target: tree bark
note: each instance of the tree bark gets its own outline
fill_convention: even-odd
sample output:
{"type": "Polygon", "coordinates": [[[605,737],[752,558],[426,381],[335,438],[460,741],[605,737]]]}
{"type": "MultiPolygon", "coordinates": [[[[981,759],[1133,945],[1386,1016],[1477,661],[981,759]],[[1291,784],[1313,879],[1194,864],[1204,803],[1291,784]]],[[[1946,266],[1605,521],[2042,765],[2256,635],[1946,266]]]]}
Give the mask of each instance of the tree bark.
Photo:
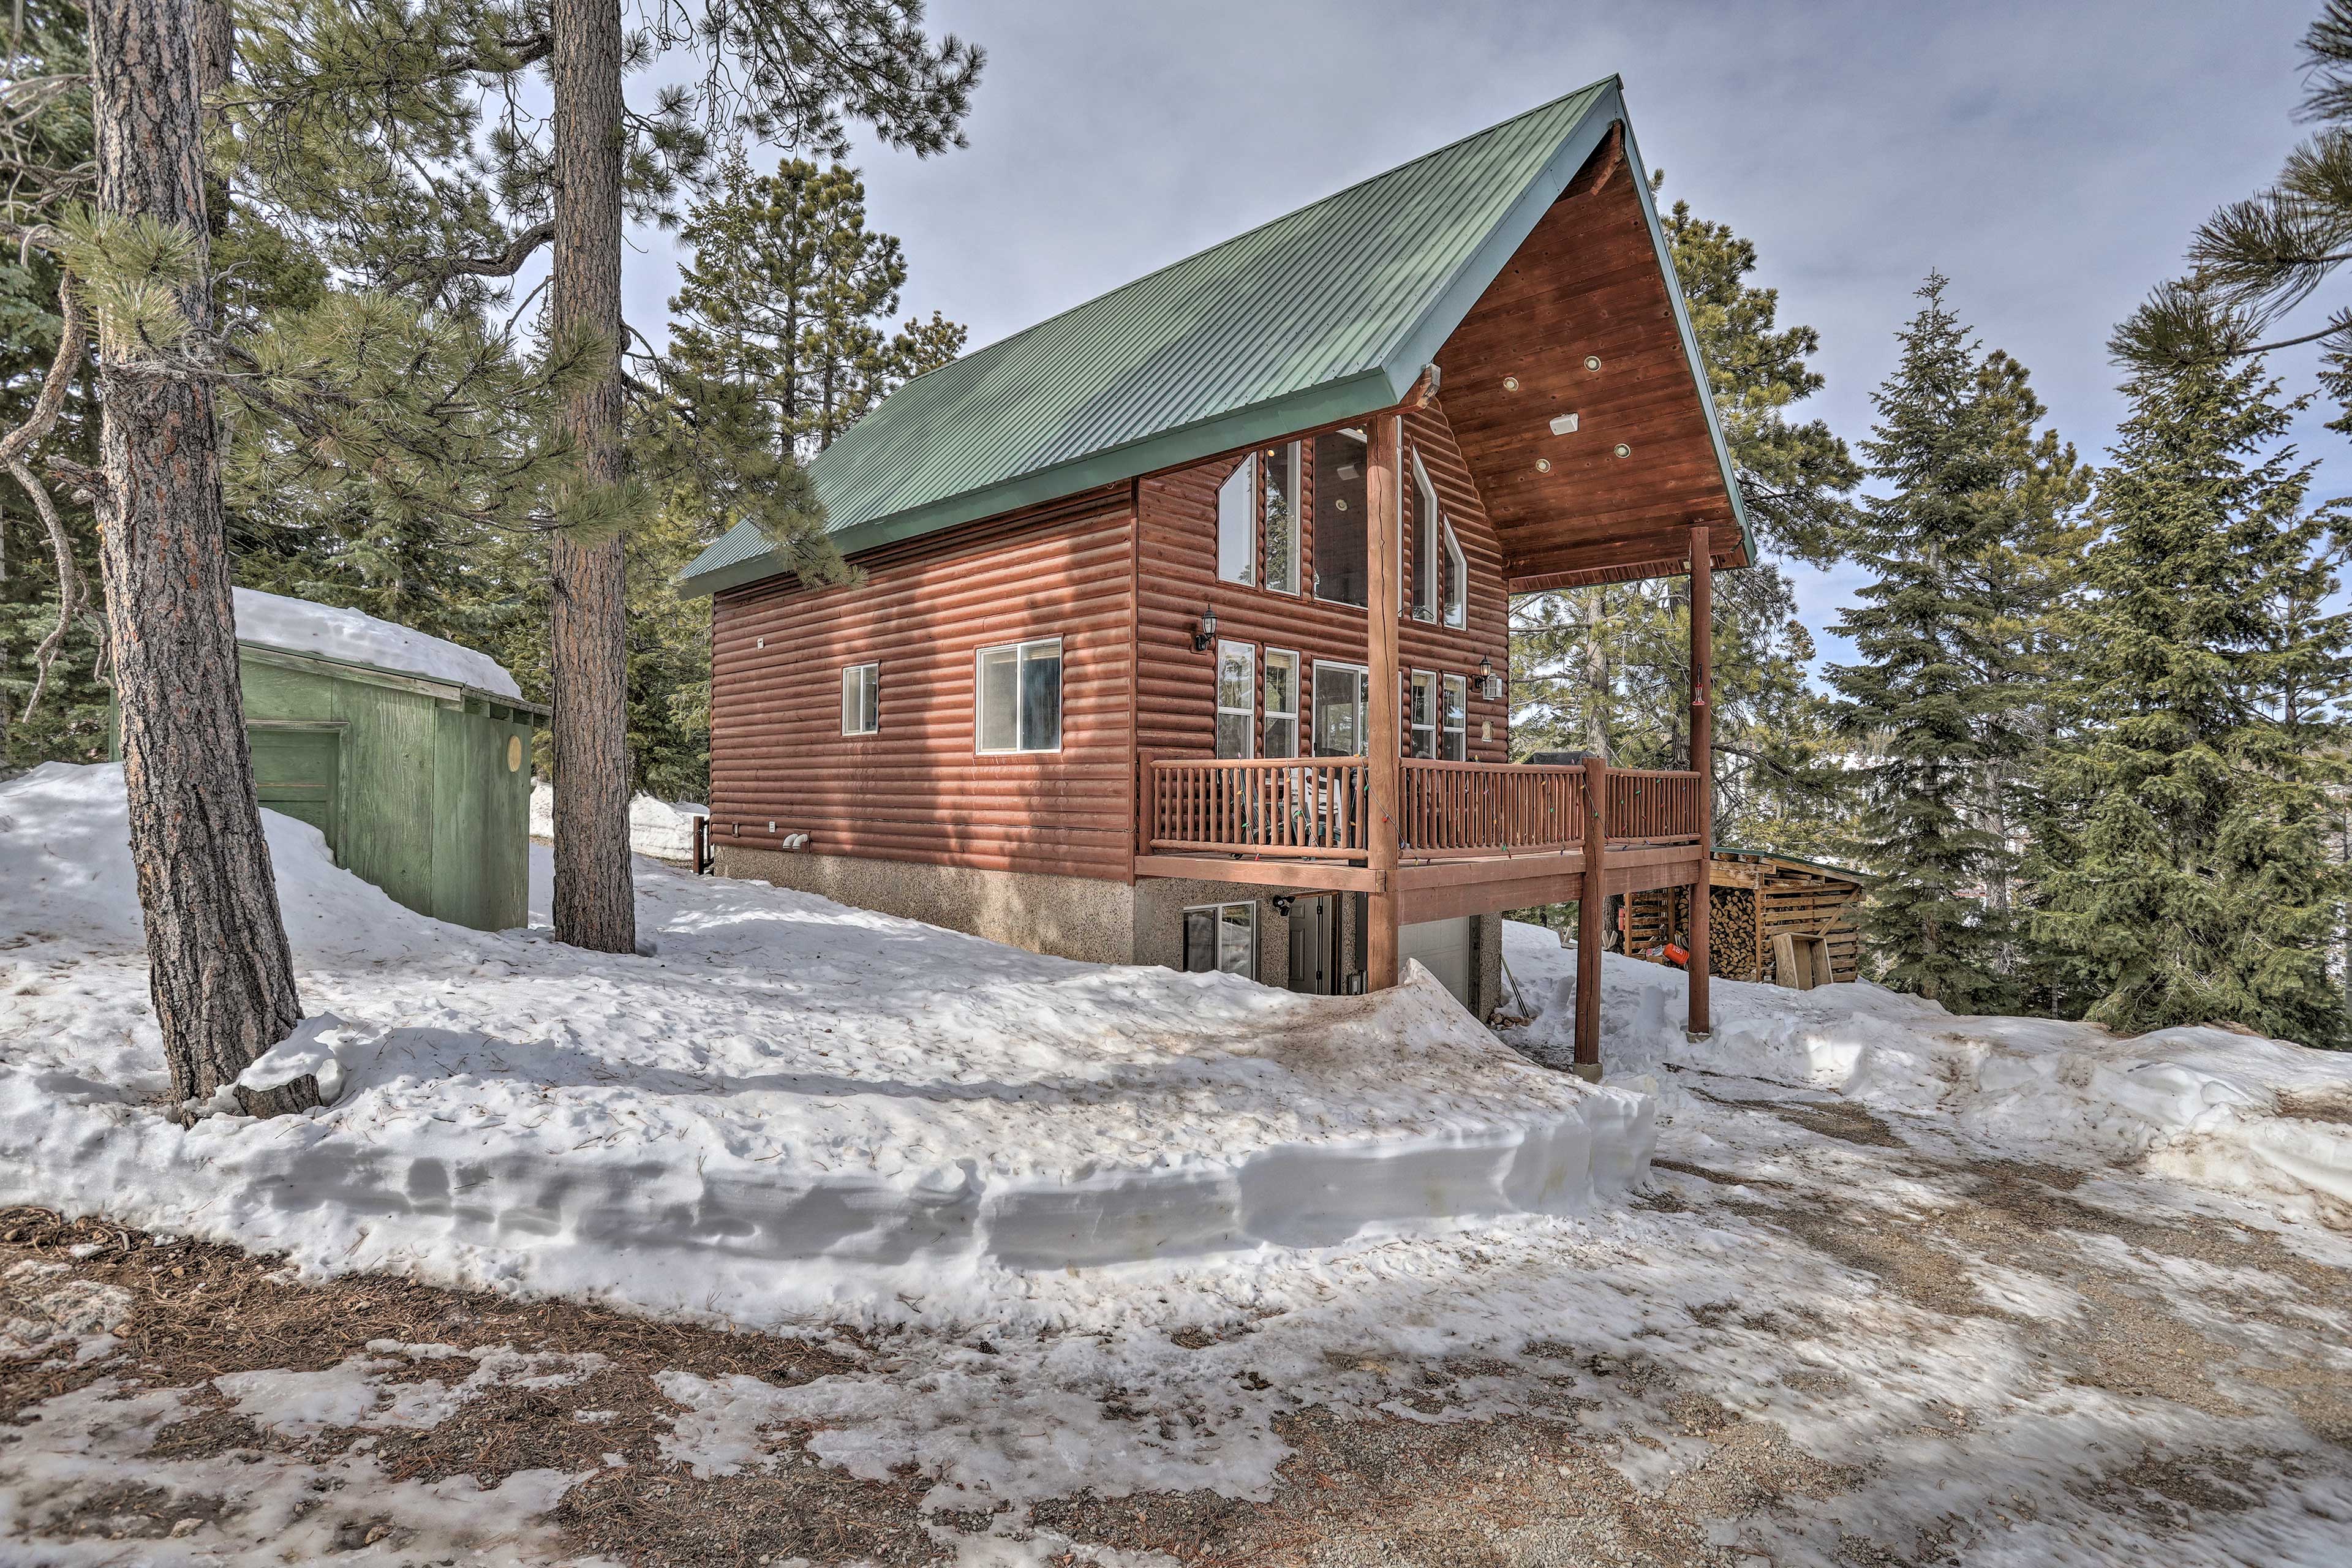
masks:
{"type": "MultiPolygon", "coordinates": [[[[239,688],[213,398],[204,384],[141,372],[142,346],[101,326],[100,340],[100,455],[106,479],[100,558],[121,723],[129,827],[151,969],[151,994],[176,1096],[207,1099],[295,1027],[301,1016],[253,782],[239,688]]],[[[107,216],[149,216],[191,234],[195,263],[178,297],[187,321],[204,324],[211,315],[194,0],[93,0],[89,8],[99,210],[107,216]]],[[[315,1082],[307,1077],[275,1091],[236,1093],[247,1113],[266,1115],[318,1104],[315,1082]]]]}
{"type": "MultiPolygon", "coordinates": [[[[555,754],[553,923],[557,940],[599,952],[633,952],[635,940],[627,830],[628,777],[624,542],[616,533],[599,538],[557,531],[551,546],[552,609],[551,663],[555,754]]],[[[588,482],[611,486],[622,481],[621,288],[623,133],[623,30],[619,0],[555,0],[552,14],[554,235],[549,290],[551,325],[557,336],[585,328],[602,336],[603,371],[574,394],[564,416],[588,482]]]]}

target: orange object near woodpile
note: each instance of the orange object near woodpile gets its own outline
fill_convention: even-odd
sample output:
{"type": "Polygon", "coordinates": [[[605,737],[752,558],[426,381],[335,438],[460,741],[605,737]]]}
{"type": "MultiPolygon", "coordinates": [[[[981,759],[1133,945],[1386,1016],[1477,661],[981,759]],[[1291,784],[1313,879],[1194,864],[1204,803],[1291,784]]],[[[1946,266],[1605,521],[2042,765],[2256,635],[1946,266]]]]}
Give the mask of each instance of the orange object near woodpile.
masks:
{"type": "MultiPolygon", "coordinates": [[[[1801,990],[1858,978],[1858,934],[1852,920],[1852,906],[1864,889],[1861,878],[1849,870],[1790,857],[1724,848],[1714,853],[1709,878],[1711,895],[1710,974],[1728,979],[1775,984],[1801,990]]],[[[1687,966],[1689,913],[1685,889],[1663,888],[1633,893],[1625,902],[1626,952],[1687,966]]]]}

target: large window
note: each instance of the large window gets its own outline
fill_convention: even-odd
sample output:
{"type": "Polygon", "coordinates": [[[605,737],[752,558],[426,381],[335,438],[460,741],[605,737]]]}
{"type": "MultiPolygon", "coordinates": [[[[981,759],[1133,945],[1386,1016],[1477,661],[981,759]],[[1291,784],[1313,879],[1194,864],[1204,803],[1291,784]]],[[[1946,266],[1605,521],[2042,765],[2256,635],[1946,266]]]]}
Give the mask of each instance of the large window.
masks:
{"type": "Polygon", "coordinates": [[[1365,716],[1369,697],[1369,671],[1361,666],[1318,661],[1314,667],[1313,699],[1314,755],[1345,757],[1365,754],[1365,716]]]}
{"type": "Polygon", "coordinates": [[[1406,753],[1412,757],[1431,758],[1436,756],[1437,700],[1437,677],[1433,671],[1416,669],[1411,672],[1409,722],[1406,742],[1406,753]]]}
{"type": "Polygon", "coordinates": [[[1255,555],[1256,458],[1245,458],[1218,489],[1218,577],[1223,581],[1247,584],[1256,582],[1255,555]]]}
{"type": "Polygon", "coordinates": [[[1061,638],[1055,637],[981,648],[977,656],[975,729],[978,751],[984,752],[1054,752],[1061,745],[1061,638]]]}
{"type": "Polygon", "coordinates": [[[1314,494],[1313,511],[1314,592],[1318,599],[1364,606],[1368,593],[1366,437],[1361,431],[1343,430],[1318,436],[1314,442],[1314,494]]]}
{"type": "Polygon", "coordinates": [[[1251,758],[1256,717],[1255,646],[1249,643],[1221,641],[1217,645],[1217,679],[1216,754],[1218,758],[1251,758]]]}
{"type": "Polygon", "coordinates": [[[1266,451],[1260,458],[1263,485],[1265,557],[1265,585],[1272,591],[1297,593],[1300,555],[1297,508],[1300,487],[1300,445],[1296,441],[1266,451]]]}
{"type": "Polygon", "coordinates": [[[1298,753],[1299,656],[1295,652],[1269,648],[1265,651],[1263,755],[1269,757],[1296,757],[1298,753]]]}
{"type": "Polygon", "coordinates": [[[873,734],[878,732],[878,663],[866,663],[845,668],[842,672],[842,733],[846,736],[873,734]]]}
{"type": "Polygon", "coordinates": [[[1252,901],[1190,908],[1183,911],[1183,969],[1190,973],[1220,971],[1255,979],[1255,905],[1252,901]]]}
{"type": "Polygon", "coordinates": [[[1440,756],[1445,760],[1466,761],[1466,676],[1450,674],[1444,677],[1441,715],[1440,756]]]}
{"type": "Polygon", "coordinates": [[[1414,481],[1415,512],[1413,522],[1414,564],[1412,612],[1415,617],[1428,622],[1442,618],[1447,626],[1460,627],[1466,625],[1466,562],[1450,521],[1444,515],[1420,454],[1416,450],[1412,460],[1414,481]]]}

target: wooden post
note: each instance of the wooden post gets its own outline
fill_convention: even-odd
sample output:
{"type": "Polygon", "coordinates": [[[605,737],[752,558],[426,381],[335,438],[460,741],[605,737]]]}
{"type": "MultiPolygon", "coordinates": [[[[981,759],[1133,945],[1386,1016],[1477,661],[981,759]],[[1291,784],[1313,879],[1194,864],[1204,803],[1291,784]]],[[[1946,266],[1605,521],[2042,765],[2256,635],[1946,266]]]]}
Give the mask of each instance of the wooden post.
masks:
{"type": "Polygon", "coordinates": [[[1700,864],[1691,892],[1687,1035],[1695,1040],[1710,1035],[1710,952],[1712,820],[1712,618],[1711,552],[1708,529],[1702,525],[1690,530],[1690,766],[1696,774],[1700,864]]]}
{"type": "Polygon", "coordinates": [[[1388,414],[1371,421],[1367,458],[1367,617],[1369,684],[1366,744],[1368,812],[1366,860],[1377,885],[1367,900],[1366,968],[1368,992],[1395,986],[1400,964],[1396,873],[1400,854],[1402,724],[1398,652],[1399,584],[1396,570],[1401,511],[1401,417],[1388,414]]]}
{"type": "Polygon", "coordinates": [[[1590,1081],[1599,1081],[1602,929],[1606,895],[1607,806],[1609,765],[1605,758],[1589,755],[1585,763],[1585,799],[1582,851],[1583,868],[1579,901],[1577,955],[1577,996],[1574,1021],[1574,1059],[1577,1075],[1590,1081]]]}

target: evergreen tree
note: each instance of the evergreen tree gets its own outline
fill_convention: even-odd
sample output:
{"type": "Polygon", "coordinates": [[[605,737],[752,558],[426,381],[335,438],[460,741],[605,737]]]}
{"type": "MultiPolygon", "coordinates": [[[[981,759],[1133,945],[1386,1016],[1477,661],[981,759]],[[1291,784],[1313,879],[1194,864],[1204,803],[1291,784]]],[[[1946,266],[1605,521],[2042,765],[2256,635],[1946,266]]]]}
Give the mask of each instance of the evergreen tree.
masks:
{"type": "Polygon", "coordinates": [[[938,315],[886,332],[885,321],[897,309],[907,269],[898,240],[866,228],[863,180],[851,169],[786,159],[772,174],[752,176],[739,154],[730,159],[716,191],[691,209],[681,234],[694,250],[670,307],[675,315],[669,356],[674,384],[727,383],[749,392],[769,410],[780,439],[801,457],[821,450],[903,381],[950,361],[961,352],[966,329],[938,315]]]}
{"type": "Polygon", "coordinates": [[[2332,515],[2305,509],[2313,468],[2283,445],[2293,414],[2258,362],[2204,361],[2172,374],[2138,374],[2126,385],[2134,405],[2099,482],[2094,514],[2101,532],[2087,559],[2090,595],[2072,620],[2077,724],[2042,769],[2049,827],[2039,837],[2036,931],[2086,981],[2092,1017],[2125,1032],[2224,1020],[2316,1046],[2343,1043],[2346,1007],[2326,970],[2346,877],[2333,851],[2336,705],[2352,675],[2352,617],[2328,608],[2343,540],[2332,515]]]}
{"type": "Polygon", "coordinates": [[[700,174],[710,130],[799,142],[829,158],[846,154],[845,114],[866,121],[885,142],[929,155],[956,143],[983,57],[950,35],[935,42],[923,32],[921,0],[743,0],[654,11],[643,31],[626,32],[618,0],[283,0],[289,18],[239,99],[244,142],[271,182],[299,188],[315,227],[354,220],[368,203],[409,204],[429,216],[408,226],[433,243],[436,223],[465,245],[404,258],[391,286],[433,297],[466,279],[511,279],[541,247],[550,251],[544,323],[555,341],[581,343],[590,373],[571,393],[559,424],[577,458],[582,507],[597,520],[562,519],[548,540],[551,595],[550,675],[555,716],[555,928],[560,939],[599,950],[628,952],[635,942],[627,852],[627,528],[645,522],[660,489],[625,442],[635,386],[625,372],[621,279],[625,225],[673,221],[680,183],[700,174]],[[444,106],[453,125],[479,117],[486,101],[499,105],[485,181],[443,180],[478,144],[453,133],[415,156],[370,157],[378,146],[404,155],[372,115],[444,106]],[[662,87],[648,110],[630,104],[625,80],[672,52],[694,57],[701,87],[662,87]],[[542,121],[527,112],[524,74],[544,68],[552,104],[542,121]],[[352,184],[341,198],[320,189],[320,168],[367,175],[381,190],[352,184]],[[465,207],[478,190],[496,200],[465,207]]]}
{"type": "Polygon", "coordinates": [[[1837,625],[1862,658],[1828,673],[1842,700],[1834,721],[1853,754],[1864,801],[1853,847],[1875,879],[1860,918],[1864,936],[1889,983],[1968,1012],[2017,1005],[2024,992],[2010,902],[2028,776],[2050,731],[2051,615],[2074,585],[2085,478],[2071,448],[2032,426],[2043,415],[2022,366],[1998,352],[1987,353],[1945,303],[1946,279],[1932,273],[1918,293],[1926,303],[1899,336],[1901,361],[1874,397],[1880,417],[1864,449],[1882,490],[1866,498],[1852,531],[1855,557],[1873,578],[1837,625]]]}

